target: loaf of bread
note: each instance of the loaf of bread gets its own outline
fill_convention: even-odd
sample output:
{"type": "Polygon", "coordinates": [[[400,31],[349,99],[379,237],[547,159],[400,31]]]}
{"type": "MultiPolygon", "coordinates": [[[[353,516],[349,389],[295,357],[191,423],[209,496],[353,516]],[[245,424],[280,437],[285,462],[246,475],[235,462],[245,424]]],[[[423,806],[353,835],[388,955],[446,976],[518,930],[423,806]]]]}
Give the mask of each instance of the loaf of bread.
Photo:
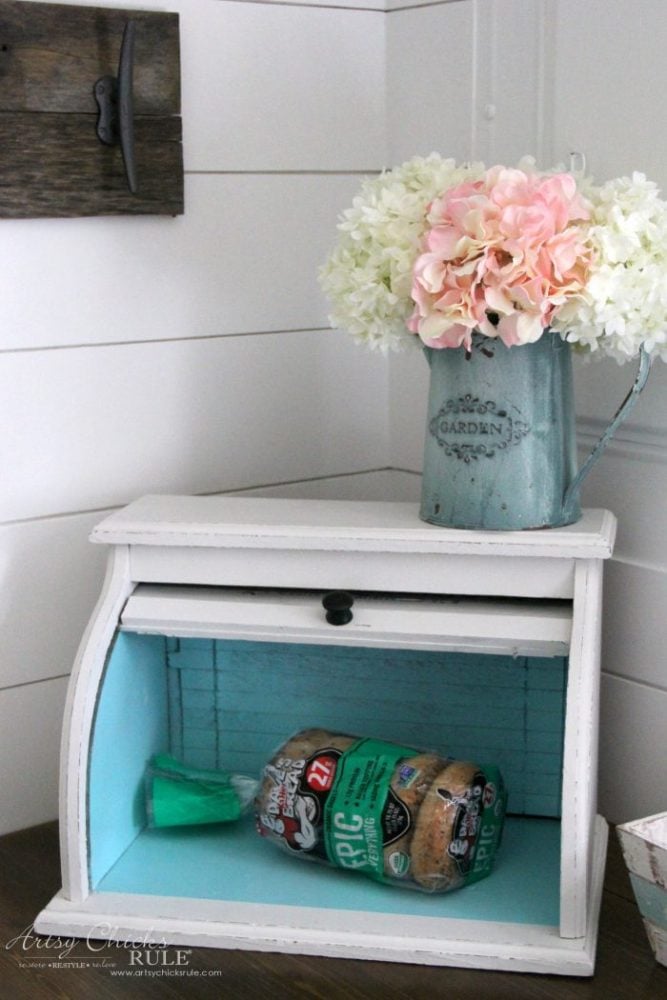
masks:
{"type": "Polygon", "coordinates": [[[258,832],[294,854],[362,872],[377,879],[432,892],[444,892],[489,874],[502,829],[506,797],[500,772],[495,767],[451,760],[434,753],[425,753],[386,742],[310,728],[289,738],[264,767],[255,803],[258,832]]]}

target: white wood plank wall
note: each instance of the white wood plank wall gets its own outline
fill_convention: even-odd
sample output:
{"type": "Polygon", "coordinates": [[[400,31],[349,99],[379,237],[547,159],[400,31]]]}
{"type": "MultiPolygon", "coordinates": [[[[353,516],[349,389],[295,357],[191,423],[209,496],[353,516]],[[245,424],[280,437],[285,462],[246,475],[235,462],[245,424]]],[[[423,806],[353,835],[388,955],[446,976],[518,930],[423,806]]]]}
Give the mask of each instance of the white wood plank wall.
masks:
{"type": "MultiPolygon", "coordinates": [[[[513,161],[531,152],[544,167],[567,162],[571,151],[584,152],[589,170],[600,180],[641,169],[667,192],[667,134],[658,126],[656,96],[667,86],[667,8],[663,0],[529,0],[455,0],[419,7],[397,0],[391,0],[387,26],[390,163],[434,149],[457,158],[479,158],[488,164],[513,161]]],[[[589,479],[583,501],[612,509],[620,519],[616,556],[606,572],[600,770],[600,809],[611,821],[619,822],[664,810],[667,797],[664,736],[667,731],[667,671],[665,667],[665,608],[667,604],[667,437],[667,369],[657,361],[641,401],[589,479]]],[[[418,496],[428,375],[421,357],[392,358],[390,380],[390,434],[393,466],[401,472],[403,494],[418,496]]],[[[577,409],[582,461],[623,398],[633,378],[633,368],[609,361],[576,366],[577,409]]]]}
{"type": "MultiPolygon", "coordinates": [[[[579,149],[599,178],[642,168],[667,189],[667,139],[654,122],[655,94],[664,91],[667,14],[663,0],[461,0],[311,0],[251,2],[247,0],[96,0],[100,4],[179,11],[181,26],[186,215],[177,219],[4,220],[0,229],[0,258],[5,290],[0,306],[1,445],[0,542],[2,654],[0,658],[0,833],[56,816],[55,762],[66,675],[101,582],[104,553],[85,539],[104,512],[143,493],[248,491],[270,495],[418,498],[427,372],[419,353],[384,364],[327,330],[326,307],[317,288],[316,269],[334,238],[335,219],[359,185],[360,175],[433,149],[457,157],[509,162],[530,151],[546,166],[579,149]]],[[[600,808],[614,822],[664,809],[667,790],[663,745],[667,722],[667,683],[663,662],[667,559],[663,497],[667,492],[665,372],[657,366],[640,405],[589,481],[586,503],[611,507],[621,519],[617,554],[607,573],[600,808]]],[[[631,373],[607,363],[578,372],[579,423],[584,451],[619,398],[631,373]]]]}
{"type": "Polygon", "coordinates": [[[384,14],[376,2],[262,3],[221,0],[95,0],[100,5],[163,9],[180,13],[186,213],[177,219],[120,217],[71,220],[3,220],[0,230],[0,261],[4,292],[0,305],[0,371],[2,488],[0,492],[0,774],[0,833],[50,819],[56,815],[59,732],[66,681],[79,639],[101,586],[105,552],[87,542],[88,532],[107,510],[147,492],[211,492],[239,490],[349,496],[384,495],[389,486],[381,469],[388,465],[387,367],[354,348],[346,337],[329,331],[315,272],[334,239],[336,217],[360,182],[359,174],[378,170],[385,163],[384,14]]]}
{"type": "MultiPolygon", "coordinates": [[[[592,475],[585,495],[588,503],[613,507],[620,520],[615,559],[606,578],[600,797],[609,814],[624,820],[664,810],[667,797],[665,738],[667,731],[667,690],[665,609],[667,598],[667,518],[664,498],[667,494],[667,368],[657,361],[638,407],[592,475]]],[[[667,9],[662,0],[616,1],[591,0],[583,7],[574,0],[560,0],[553,10],[552,36],[553,44],[545,71],[549,84],[554,149],[583,148],[592,172],[602,177],[642,170],[667,192],[667,136],[657,124],[655,95],[663,91],[667,80],[664,52],[667,44],[667,9]]],[[[581,445],[587,452],[600,431],[600,422],[613,413],[634,373],[613,363],[580,367],[577,385],[581,445]]]]}

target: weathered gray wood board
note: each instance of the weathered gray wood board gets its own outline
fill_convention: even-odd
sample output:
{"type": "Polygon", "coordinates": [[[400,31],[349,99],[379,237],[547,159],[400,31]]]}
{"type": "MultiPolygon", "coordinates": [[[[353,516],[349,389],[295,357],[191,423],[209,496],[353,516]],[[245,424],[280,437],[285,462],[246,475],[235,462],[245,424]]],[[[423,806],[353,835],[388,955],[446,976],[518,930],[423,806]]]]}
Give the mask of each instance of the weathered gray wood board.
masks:
{"type": "Polygon", "coordinates": [[[183,210],[183,177],[180,110],[179,15],[129,10],[121,10],[0,0],[0,217],[75,216],[117,214],[180,214],[183,210]],[[120,147],[101,144],[96,133],[98,109],[92,87],[104,75],[116,76],[124,27],[130,17],[136,24],[134,71],[135,152],[138,183],[135,196],[128,190],[120,147]]]}

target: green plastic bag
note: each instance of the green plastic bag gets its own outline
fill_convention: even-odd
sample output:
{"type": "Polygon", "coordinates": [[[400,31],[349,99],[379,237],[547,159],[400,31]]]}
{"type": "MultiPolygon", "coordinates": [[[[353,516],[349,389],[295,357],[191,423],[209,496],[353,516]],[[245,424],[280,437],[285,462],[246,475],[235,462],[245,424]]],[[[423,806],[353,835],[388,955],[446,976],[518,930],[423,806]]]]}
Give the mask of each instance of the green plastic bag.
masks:
{"type": "Polygon", "coordinates": [[[167,754],[159,754],[152,758],[147,768],[145,785],[147,818],[149,827],[164,827],[229,822],[237,821],[251,803],[259,783],[251,778],[218,771],[190,768],[167,754]]]}

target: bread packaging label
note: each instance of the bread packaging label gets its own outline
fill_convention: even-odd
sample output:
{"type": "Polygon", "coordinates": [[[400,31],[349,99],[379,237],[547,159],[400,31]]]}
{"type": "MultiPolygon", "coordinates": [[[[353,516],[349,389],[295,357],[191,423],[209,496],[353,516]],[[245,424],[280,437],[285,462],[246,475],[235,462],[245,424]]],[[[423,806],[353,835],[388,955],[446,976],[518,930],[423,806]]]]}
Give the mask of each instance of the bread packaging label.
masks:
{"type": "Polygon", "coordinates": [[[382,741],[307,729],[288,740],[264,768],[256,803],[257,830],[293,853],[366,874],[381,881],[401,884],[429,891],[446,891],[489,875],[502,830],[506,801],[502,778],[497,767],[461,762],[382,741]]]}

